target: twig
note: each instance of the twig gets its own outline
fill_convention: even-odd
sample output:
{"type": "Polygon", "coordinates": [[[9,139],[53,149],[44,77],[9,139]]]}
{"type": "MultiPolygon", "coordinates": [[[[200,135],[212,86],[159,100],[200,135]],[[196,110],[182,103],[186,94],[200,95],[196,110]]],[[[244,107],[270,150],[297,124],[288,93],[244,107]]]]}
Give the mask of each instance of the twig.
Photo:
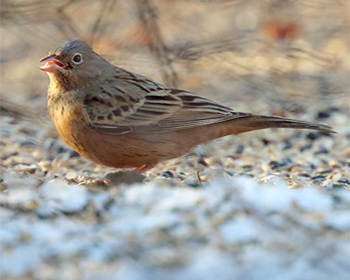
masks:
{"type": "Polygon", "coordinates": [[[102,24],[103,19],[105,19],[107,13],[112,11],[116,2],[116,0],[106,0],[108,1],[104,1],[101,7],[101,9],[91,29],[92,30],[91,32],[90,39],[88,40],[91,45],[95,42],[100,38],[101,38],[105,30],[106,29],[101,29],[102,27],[101,22],[102,24]]]}
{"type": "Polygon", "coordinates": [[[178,87],[178,78],[176,73],[172,65],[172,61],[169,56],[169,51],[164,41],[162,36],[161,31],[157,22],[157,16],[156,11],[152,4],[151,0],[135,0],[137,5],[139,17],[142,24],[143,31],[150,37],[147,41],[148,46],[161,67],[161,72],[163,79],[168,86],[174,87],[178,87]]]}

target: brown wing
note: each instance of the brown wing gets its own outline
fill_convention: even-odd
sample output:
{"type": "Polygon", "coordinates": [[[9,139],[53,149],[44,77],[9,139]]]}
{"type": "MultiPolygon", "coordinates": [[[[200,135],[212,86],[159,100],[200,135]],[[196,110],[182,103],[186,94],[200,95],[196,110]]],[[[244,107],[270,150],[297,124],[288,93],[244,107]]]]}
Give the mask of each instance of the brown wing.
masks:
{"type": "Polygon", "coordinates": [[[218,104],[189,92],[180,90],[168,89],[148,78],[127,72],[122,72],[112,79],[103,84],[100,89],[98,95],[86,96],[85,105],[91,123],[96,130],[114,134],[122,134],[134,131],[151,131],[180,130],[229,120],[237,117],[249,115],[250,114],[236,113],[229,108],[218,104]]]}
{"type": "Polygon", "coordinates": [[[235,112],[230,108],[221,105],[212,101],[189,92],[178,90],[171,90],[170,94],[181,99],[182,105],[181,109],[175,112],[172,116],[159,121],[158,126],[160,129],[177,130],[189,128],[221,122],[233,119],[239,117],[250,115],[250,114],[235,112]]]}

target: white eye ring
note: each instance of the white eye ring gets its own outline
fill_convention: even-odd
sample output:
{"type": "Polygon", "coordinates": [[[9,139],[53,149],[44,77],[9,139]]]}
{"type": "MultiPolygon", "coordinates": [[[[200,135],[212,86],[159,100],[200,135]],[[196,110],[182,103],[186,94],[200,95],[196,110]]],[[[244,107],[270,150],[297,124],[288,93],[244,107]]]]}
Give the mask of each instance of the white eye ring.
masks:
{"type": "Polygon", "coordinates": [[[77,65],[81,64],[83,62],[83,58],[81,54],[79,53],[75,53],[72,58],[72,62],[77,65]]]}

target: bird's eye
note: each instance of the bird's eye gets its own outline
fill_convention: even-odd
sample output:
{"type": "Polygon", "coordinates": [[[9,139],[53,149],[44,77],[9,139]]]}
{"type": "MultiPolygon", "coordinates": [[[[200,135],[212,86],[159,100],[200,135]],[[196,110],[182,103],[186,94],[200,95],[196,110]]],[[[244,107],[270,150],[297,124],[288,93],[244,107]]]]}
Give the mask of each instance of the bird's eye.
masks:
{"type": "Polygon", "coordinates": [[[83,61],[82,55],[79,53],[77,53],[73,55],[72,59],[73,63],[77,64],[78,65],[82,63],[83,61]]]}

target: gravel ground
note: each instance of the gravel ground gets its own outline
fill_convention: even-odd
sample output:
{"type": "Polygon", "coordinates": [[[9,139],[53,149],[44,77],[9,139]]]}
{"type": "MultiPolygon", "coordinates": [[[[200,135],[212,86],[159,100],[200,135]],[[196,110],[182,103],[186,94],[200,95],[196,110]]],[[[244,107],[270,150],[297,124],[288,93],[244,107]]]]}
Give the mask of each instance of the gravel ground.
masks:
{"type": "Polygon", "coordinates": [[[0,196],[2,229],[1,234],[2,256],[0,266],[4,279],[201,279],[332,279],[348,279],[350,251],[349,242],[350,219],[349,212],[350,201],[348,191],[343,188],[322,188],[313,186],[299,189],[287,189],[287,183],[276,178],[271,183],[261,185],[249,178],[216,178],[205,186],[198,188],[184,187],[155,182],[133,184],[132,186],[122,185],[97,191],[59,179],[40,183],[34,175],[22,176],[6,171],[3,177],[14,186],[0,196]]]}
{"type": "Polygon", "coordinates": [[[146,31],[142,19],[146,9],[137,1],[27,1],[27,6],[18,0],[1,4],[0,115],[0,191],[0,244],[1,252],[0,267],[1,279],[85,279],[126,279],[130,280],[149,279],[270,279],[326,279],[348,280],[350,276],[350,175],[349,14],[347,1],[175,1],[158,0],[153,2],[157,17],[158,29],[153,25],[146,31]],[[199,146],[191,153],[180,158],[161,163],[145,174],[101,167],[84,159],[60,139],[46,112],[47,76],[38,70],[38,61],[60,42],[78,36],[94,43],[95,49],[117,65],[171,85],[195,92],[243,112],[271,114],[324,123],[333,127],[337,134],[329,135],[311,131],[272,129],[225,137],[199,146]],[[157,45],[167,44],[168,58],[157,49],[149,50],[150,41],[159,30],[157,45]]]}

